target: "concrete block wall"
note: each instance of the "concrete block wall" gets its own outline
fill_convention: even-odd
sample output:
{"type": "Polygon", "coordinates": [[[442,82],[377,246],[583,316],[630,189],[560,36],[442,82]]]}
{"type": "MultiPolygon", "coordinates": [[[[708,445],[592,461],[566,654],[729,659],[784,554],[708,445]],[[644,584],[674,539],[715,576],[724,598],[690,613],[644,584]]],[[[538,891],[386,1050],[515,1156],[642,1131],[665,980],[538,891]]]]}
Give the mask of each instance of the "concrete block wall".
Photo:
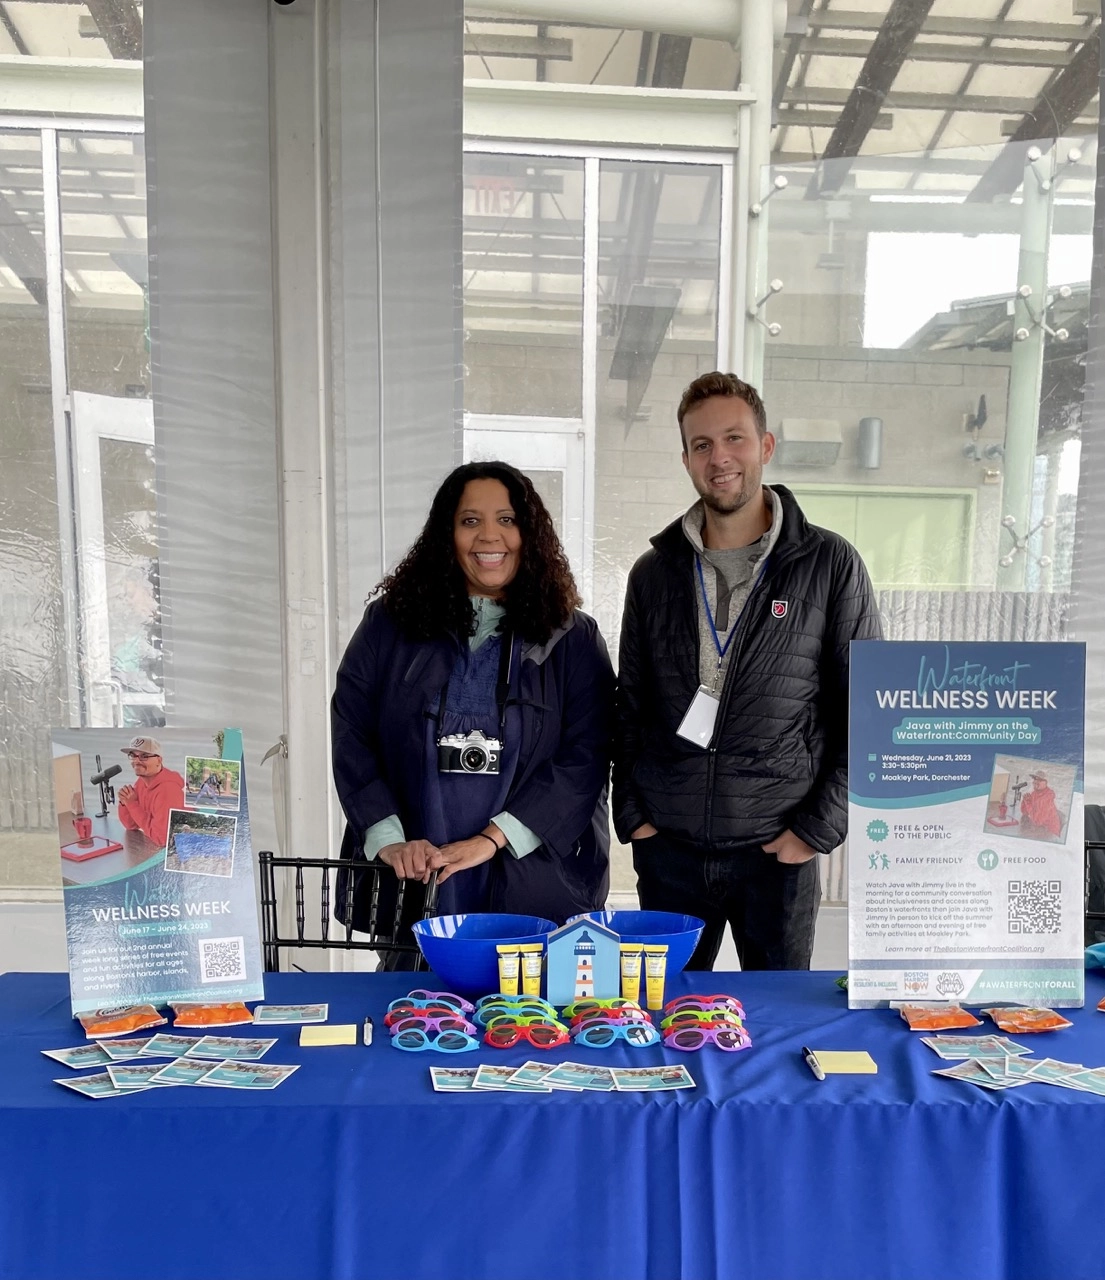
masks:
{"type": "Polygon", "coordinates": [[[971,462],[963,456],[963,447],[973,439],[963,429],[963,414],[976,412],[981,394],[987,397],[987,422],[978,436],[979,447],[1004,442],[1009,380],[1009,356],[1004,353],[973,352],[937,353],[806,347],[770,343],[767,349],[763,393],[772,430],[785,417],[835,418],[840,422],[843,442],[837,461],[830,467],[788,467],[773,461],[767,475],[783,483],[839,483],[886,488],[902,487],[971,488],[976,490],[975,538],[972,556],[972,586],[992,589],[996,579],[1001,513],[1001,461],[971,462]],[[860,418],[873,415],[883,420],[882,463],[876,471],[859,467],[857,447],[860,418]]]}

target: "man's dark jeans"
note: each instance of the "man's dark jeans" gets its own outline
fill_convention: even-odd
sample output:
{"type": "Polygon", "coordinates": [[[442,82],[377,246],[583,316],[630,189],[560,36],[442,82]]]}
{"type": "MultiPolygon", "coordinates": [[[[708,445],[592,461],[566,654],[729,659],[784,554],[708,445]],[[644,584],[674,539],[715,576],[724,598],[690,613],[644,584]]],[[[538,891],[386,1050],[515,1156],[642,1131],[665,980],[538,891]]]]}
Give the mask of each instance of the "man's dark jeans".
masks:
{"type": "Polygon", "coordinates": [[[802,864],[784,864],[757,845],[719,852],[703,850],[660,834],[633,842],[633,860],[638,879],[638,896],[642,910],[658,910],[691,914],[705,920],[705,928],[687,969],[711,970],[719,950],[727,921],[731,927],[741,968],[747,970],[809,969],[820,898],[818,856],[802,864]]]}

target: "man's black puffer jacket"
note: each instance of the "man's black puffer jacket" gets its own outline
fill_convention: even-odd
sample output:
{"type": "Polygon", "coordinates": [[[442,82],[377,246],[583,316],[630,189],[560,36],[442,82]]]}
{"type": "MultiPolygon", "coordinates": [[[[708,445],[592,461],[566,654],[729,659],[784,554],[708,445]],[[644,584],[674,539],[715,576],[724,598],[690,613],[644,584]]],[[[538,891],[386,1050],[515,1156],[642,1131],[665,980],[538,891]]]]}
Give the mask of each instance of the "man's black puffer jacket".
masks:
{"type": "Polygon", "coordinates": [[[849,641],[882,637],[871,583],[857,551],[841,536],[808,523],[792,494],[783,486],[771,486],[783,506],[782,528],[765,570],[739,618],[711,746],[706,751],[677,736],[676,730],[699,685],[699,639],[693,551],[678,519],[651,540],[654,548],[640,557],[629,575],[619,657],[619,710],[613,793],[615,829],[625,843],[634,829],[649,821],[666,835],[716,850],[769,842],[787,827],[819,852],[828,853],[844,840],[847,817],[847,718],[849,641]]]}

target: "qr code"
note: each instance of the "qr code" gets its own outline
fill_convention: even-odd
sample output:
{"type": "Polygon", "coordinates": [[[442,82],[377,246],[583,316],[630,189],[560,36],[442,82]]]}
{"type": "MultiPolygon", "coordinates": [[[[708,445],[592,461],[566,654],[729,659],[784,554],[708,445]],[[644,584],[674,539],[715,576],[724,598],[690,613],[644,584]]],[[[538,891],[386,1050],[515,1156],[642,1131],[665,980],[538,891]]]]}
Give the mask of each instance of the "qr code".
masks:
{"type": "Polygon", "coordinates": [[[202,983],[235,981],[243,981],[246,977],[244,937],[228,937],[226,938],[199,938],[200,979],[202,983]]]}
{"type": "Polygon", "coordinates": [[[1061,882],[1057,880],[1009,880],[1008,885],[1009,894],[1008,907],[1008,927],[1011,934],[1056,934],[1060,932],[1061,906],[1061,882]]]}

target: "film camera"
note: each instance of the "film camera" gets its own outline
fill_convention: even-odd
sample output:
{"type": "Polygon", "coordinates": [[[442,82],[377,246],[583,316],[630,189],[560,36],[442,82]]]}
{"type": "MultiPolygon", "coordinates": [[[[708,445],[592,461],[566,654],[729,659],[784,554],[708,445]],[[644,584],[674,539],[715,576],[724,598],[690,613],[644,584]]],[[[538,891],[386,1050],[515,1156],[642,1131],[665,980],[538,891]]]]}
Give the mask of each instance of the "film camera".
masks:
{"type": "Polygon", "coordinates": [[[500,739],[487,737],[479,730],[473,730],[467,734],[444,735],[437,741],[439,773],[499,774],[502,745],[500,739]]]}

